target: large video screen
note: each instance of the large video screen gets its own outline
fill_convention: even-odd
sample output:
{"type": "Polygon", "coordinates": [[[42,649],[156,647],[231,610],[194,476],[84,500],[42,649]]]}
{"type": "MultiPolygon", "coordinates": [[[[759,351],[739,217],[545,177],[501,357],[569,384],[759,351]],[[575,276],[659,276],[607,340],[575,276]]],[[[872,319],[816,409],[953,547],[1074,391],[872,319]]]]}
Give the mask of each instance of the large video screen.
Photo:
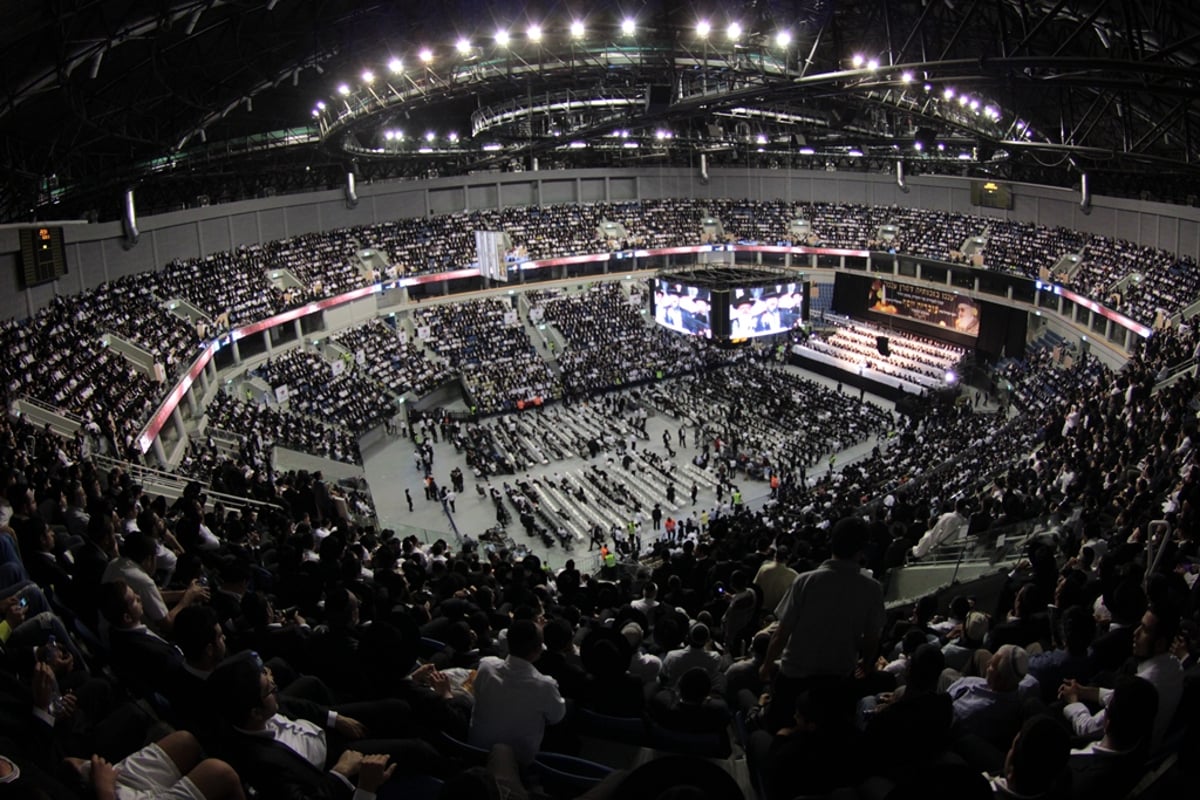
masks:
{"type": "Polygon", "coordinates": [[[711,338],[712,334],[711,307],[711,291],[707,288],[674,283],[658,277],[655,281],[654,300],[654,316],[656,323],[675,331],[687,334],[711,338]]]}
{"type": "Polygon", "coordinates": [[[869,312],[890,317],[901,317],[973,337],[979,334],[980,307],[975,301],[968,297],[940,290],[877,279],[871,282],[866,305],[869,312]]]}
{"type": "Polygon", "coordinates": [[[805,317],[804,309],[806,284],[793,282],[789,283],[733,289],[730,293],[730,339],[739,339],[770,335],[785,332],[801,325],[805,317]]]}

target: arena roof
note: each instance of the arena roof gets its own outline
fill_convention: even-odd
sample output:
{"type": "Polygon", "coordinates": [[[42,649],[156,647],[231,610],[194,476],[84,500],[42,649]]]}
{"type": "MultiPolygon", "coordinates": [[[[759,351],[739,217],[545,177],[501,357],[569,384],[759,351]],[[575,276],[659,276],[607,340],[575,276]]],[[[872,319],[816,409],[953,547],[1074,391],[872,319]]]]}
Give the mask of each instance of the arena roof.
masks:
{"type": "Polygon", "coordinates": [[[509,0],[165,0],[152,4],[117,0],[6,4],[0,12],[0,65],[5,89],[0,109],[0,151],[7,180],[0,186],[0,220],[13,221],[78,216],[116,218],[122,189],[137,185],[141,213],[341,185],[350,169],[360,181],[539,166],[694,165],[704,156],[709,165],[890,170],[902,159],[907,173],[939,172],[1068,185],[1087,172],[1094,192],[1194,203],[1200,161],[1200,13],[1195,2],[1172,0],[744,0],[740,2],[509,0]]]}

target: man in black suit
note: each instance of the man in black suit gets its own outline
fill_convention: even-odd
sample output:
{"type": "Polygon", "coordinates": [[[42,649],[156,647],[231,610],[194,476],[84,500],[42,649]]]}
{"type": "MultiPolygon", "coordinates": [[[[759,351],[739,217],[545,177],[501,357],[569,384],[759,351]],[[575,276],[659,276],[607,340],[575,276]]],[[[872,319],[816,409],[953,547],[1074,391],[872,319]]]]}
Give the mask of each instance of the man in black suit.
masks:
{"type": "Polygon", "coordinates": [[[98,627],[97,598],[102,578],[109,562],[119,554],[115,522],[110,509],[102,513],[92,513],[84,543],[73,555],[75,563],[70,591],[66,599],[72,610],[94,630],[98,627]]]}
{"type": "Polygon", "coordinates": [[[155,692],[170,696],[178,692],[178,682],[183,670],[184,657],[176,646],[152,631],[144,624],[142,604],[140,596],[121,579],[101,585],[99,589],[99,610],[110,626],[109,634],[112,668],[133,694],[140,696],[155,692]]]}
{"type": "MultiPolygon", "coordinates": [[[[365,739],[366,729],[361,723],[347,736],[337,731],[338,714],[326,711],[324,719],[291,718],[280,712],[278,690],[271,672],[254,653],[245,652],[224,661],[207,680],[208,696],[227,725],[219,751],[238,771],[246,785],[254,788],[264,800],[338,800],[371,798],[397,767],[403,771],[423,773],[438,769],[441,760],[431,746],[416,739],[365,739]],[[323,725],[332,722],[334,729],[327,732],[323,725]]],[[[388,707],[396,701],[376,703],[385,719],[393,713],[388,707]]]]}

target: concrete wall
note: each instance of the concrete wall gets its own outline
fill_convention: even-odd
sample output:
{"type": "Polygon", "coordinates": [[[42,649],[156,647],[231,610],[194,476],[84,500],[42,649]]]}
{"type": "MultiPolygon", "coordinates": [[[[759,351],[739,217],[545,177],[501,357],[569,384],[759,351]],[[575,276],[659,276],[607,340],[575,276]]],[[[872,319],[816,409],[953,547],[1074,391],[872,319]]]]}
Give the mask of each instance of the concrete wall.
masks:
{"type": "Polygon", "coordinates": [[[321,230],[472,209],[675,197],[772,199],[911,206],[1035,222],[1123,238],[1200,258],[1200,209],[1103,197],[1094,198],[1092,212],[1086,216],[1078,207],[1078,193],[1053,188],[1019,184],[1014,186],[1015,208],[1010,211],[976,208],[969,203],[969,181],[951,177],[910,177],[910,193],[902,193],[890,175],[796,170],[713,169],[706,184],[693,169],[661,168],[500,173],[359,185],[360,204],[347,210],[340,190],[251,200],[140,218],[141,242],[131,250],[123,249],[120,222],[65,227],[68,275],[53,283],[22,291],[18,281],[18,239],[16,229],[0,229],[0,319],[27,317],[48,303],[55,294],[75,294],[109,280],[161,267],[172,259],[196,256],[321,230]]]}

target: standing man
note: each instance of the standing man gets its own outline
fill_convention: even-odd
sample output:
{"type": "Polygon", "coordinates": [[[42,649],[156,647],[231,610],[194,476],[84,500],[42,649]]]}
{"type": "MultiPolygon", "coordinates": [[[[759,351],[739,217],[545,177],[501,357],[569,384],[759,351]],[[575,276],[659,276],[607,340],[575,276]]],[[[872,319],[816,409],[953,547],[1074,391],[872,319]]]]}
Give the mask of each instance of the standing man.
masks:
{"type": "Polygon", "coordinates": [[[697,501],[698,487],[696,483],[693,483],[691,487],[691,493],[690,491],[692,505],[695,505],[697,501]]]}
{"type": "Polygon", "coordinates": [[[776,608],[779,625],[773,634],[760,673],[763,682],[771,680],[771,700],[765,719],[766,728],[773,732],[788,724],[794,712],[796,699],[802,691],[835,685],[852,677],[858,666],[867,676],[874,672],[885,616],[881,585],[860,569],[859,560],[867,541],[868,529],[865,521],[855,516],[841,519],[834,527],[831,544],[833,557],[814,570],[799,575],[776,608]]]}
{"type": "Polygon", "coordinates": [[[656,531],[660,530],[663,517],[663,513],[660,504],[655,503],[651,513],[651,517],[653,525],[653,529],[656,531]]]}
{"type": "Polygon", "coordinates": [[[405,488],[405,499],[407,503],[409,513],[413,513],[413,502],[409,488],[405,488]]]}
{"type": "Polygon", "coordinates": [[[542,632],[534,621],[526,619],[514,621],[508,629],[507,639],[509,654],[505,660],[490,655],[481,660],[474,682],[475,702],[470,721],[469,740],[471,745],[488,749],[497,743],[505,743],[512,747],[519,763],[529,765],[540,748],[546,724],[556,724],[564,718],[566,707],[555,680],[538,672],[534,665],[542,653],[543,643],[542,632]]]}

